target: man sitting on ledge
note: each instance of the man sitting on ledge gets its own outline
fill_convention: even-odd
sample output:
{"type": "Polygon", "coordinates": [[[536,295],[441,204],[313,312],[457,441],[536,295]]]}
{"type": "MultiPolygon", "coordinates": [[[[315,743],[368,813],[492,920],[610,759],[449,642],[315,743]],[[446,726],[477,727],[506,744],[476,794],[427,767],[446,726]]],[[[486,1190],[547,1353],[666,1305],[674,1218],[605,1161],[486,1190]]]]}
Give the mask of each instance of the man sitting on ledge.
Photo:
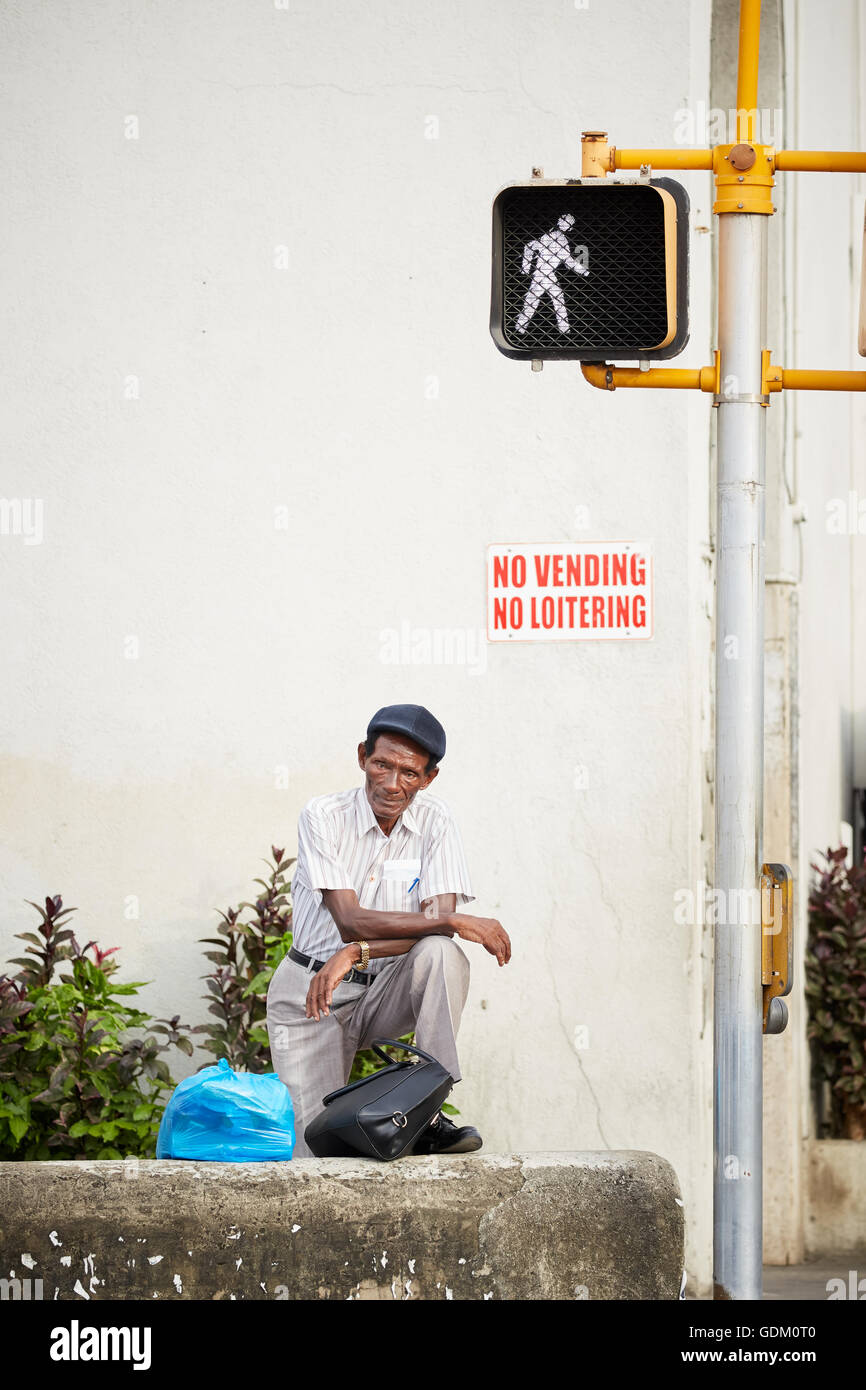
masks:
{"type": "MultiPolygon", "coordinates": [[[[274,1066],[292,1095],[296,1127],[295,1157],[311,1155],[303,1137],[306,1125],[323,1109],[322,1097],[346,1084],[356,1052],[382,1037],[399,1037],[414,1029],[417,1046],[435,1057],[458,1082],[461,1078],[455,1039],[468,991],[469,962],[454,938],[480,943],[504,966],[511,958],[509,937],[498,920],[464,914],[455,909],[473,899],[459,833],[446,804],[426,792],[445,753],[445,730],[425,707],[404,704],[385,707],[375,714],[357,751],[365,786],[312,799],[301,811],[298,829],[298,856],[292,883],[294,945],[272,976],[267,999],[267,1023],[274,1066]]],[[[413,1153],[464,1153],[481,1148],[481,1136],[473,1126],[457,1127],[441,1112],[416,1143],[413,1153]]]]}

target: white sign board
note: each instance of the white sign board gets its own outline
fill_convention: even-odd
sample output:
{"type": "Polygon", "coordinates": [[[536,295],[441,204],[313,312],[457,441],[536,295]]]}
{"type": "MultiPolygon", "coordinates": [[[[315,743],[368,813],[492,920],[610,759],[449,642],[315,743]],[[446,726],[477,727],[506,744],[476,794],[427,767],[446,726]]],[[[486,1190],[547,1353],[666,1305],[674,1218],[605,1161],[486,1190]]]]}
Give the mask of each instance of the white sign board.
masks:
{"type": "Polygon", "coordinates": [[[489,641],[530,640],[649,639],[653,634],[653,580],[651,543],[633,542],[568,542],[496,544],[488,546],[488,615],[487,636],[489,641]]]}

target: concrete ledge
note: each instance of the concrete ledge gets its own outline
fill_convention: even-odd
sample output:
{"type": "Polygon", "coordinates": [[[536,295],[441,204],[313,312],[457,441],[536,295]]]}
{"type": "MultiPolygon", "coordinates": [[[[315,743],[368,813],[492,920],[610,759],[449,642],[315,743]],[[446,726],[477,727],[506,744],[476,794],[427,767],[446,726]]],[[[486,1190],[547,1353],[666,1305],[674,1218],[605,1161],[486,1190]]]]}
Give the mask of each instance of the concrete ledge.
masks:
{"type": "Polygon", "coordinates": [[[668,1163],[652,1153],[607,1151],[402,1159],[392,1164],[346,1159],[301,1159],[284,1163],[232,1164],[132,1160],[0,1164],[0,1272],[30,1281],[30,1296],[51,1300],[154,1299],[677,1299],[683,1270],[684,1214],[676,1175],[668,1163]]]}

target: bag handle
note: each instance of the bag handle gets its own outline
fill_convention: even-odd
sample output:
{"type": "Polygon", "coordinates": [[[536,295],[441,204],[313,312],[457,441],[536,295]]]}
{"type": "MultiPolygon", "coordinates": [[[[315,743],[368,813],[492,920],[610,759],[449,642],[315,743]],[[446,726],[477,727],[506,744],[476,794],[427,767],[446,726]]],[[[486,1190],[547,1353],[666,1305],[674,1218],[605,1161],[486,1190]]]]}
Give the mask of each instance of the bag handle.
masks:
{"type": "MultiPolygon", "coordinates": [[[[371,1049],[386,1063],[388,1068],[397,1068],[410,1065],[409,1063],[396,1063],[386,1054],[378,1044],[382,1043],[413,1052],[426,1061],[438,1066],[438,1061],[430,1055],[411,1045],[392,1039],[383,1038],[371,1044],[371,1049]]],[[[326,1095],[322,1099],[323,1105],[327,1106],[336,1098],[363,1087],[376,1076],[382,1075],[381,1071],[355,1081],[326,1095]]]]}
{"type": "Polygon", "coordinates": [[[414,1046],[401,1041],[387,1038],[382,1038],[371,1043],[371,1048],[387,1065],[394,1065],[393,1059],[384,1052],[380,1044],[386,1044],[415,1054],[426,1061],[438,1065],[438,1061],[429,1054],[414,1046]]]}

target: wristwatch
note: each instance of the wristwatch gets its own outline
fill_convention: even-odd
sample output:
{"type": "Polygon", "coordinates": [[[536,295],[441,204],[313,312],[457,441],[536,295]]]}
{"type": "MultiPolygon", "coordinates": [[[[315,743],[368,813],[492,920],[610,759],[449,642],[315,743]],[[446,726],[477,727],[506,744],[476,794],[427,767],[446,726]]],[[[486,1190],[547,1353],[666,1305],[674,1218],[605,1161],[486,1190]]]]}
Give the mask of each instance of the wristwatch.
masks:
{"type": "Polygon", "coordinates": [[[358,968],[363,972],[367,970],[369,963],[369,944],[365,941],[358,942],[361,950],[361,956],[358,968]]]}

